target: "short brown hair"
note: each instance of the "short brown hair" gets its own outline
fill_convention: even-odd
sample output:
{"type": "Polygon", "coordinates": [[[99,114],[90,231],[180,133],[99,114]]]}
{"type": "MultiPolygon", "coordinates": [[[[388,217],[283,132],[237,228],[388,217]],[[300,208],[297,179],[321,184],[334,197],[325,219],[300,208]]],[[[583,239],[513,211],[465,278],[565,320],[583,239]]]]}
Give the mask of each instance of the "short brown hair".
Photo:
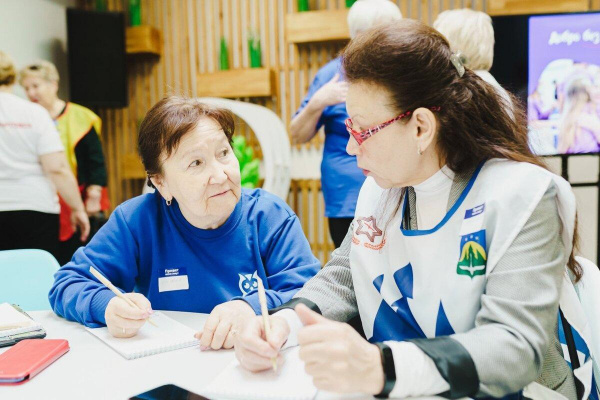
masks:
{"type": "Polygon", "coordinates": [[[7,85],[12,85],[16,78],[16,71],[12,60],[9,55],[4,52],[0,51],[0,86],[7,85]]]}
{"type": "MultiPolygon", "coordinates": [[[[227,138],[231,142],[235,127],[233,114],[228,109],[212,107],[193,98],[172,95],[162,99],[150,109],[140,125],[138,137],[138,151],[149,178],[161,173],[162,167],[161,157],[163,153],[168,157],[174,152],[183,136],[195,128],[200,118],[205,117],[211,118],[219,124],[227,138]]],[[[149,179],[148,186],[154,187],[149,179]]]]}

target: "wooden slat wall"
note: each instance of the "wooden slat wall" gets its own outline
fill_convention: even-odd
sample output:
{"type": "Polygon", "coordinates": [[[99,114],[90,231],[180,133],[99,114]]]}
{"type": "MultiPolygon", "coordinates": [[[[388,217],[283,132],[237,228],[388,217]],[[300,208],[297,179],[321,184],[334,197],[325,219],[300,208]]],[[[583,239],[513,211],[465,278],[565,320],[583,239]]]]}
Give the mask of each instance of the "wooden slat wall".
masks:
{"type": "MultiPolygon", "coordinates": [[[[273,68],[276,74],[276,92],[272,98],[249,98],[243,99],[272,109],[288,124],[317,70],[335,56],[345,43],[306,44],[297,46],[286,44],[284,40],[284,15],[297,9],[297,0],[142,0],[142,22],[157,28],[162,32],[164,45],[161,59],[131,58],[128,63],[130,105],[124,109],[103,109],[98,111],[104,122],[103,137],[108,168],[110,197],[113,207],[141,192],[143,181],[139,179],[123,179],[123,160],[136,151],[136,133],[139,123],[148,109],[167,93],[179,93],[196,96],[196,74],[217,71],[220,38],[224,36],[228,42],[230,68],[247,68],[249,64],[247,39],[249,31],[259,32],[263,53],[263,66],[273,68]]],[[[299,180],[292,182],[289,202],[298,215],[316,256],[325,263],[333,246],[329,238],[319,181],[299,180]]],[[[396,0],[404,16],[432,23],[440,12],[446,9],[468,7],[486,12],[488,0],[396,0]]],[[[345,0],[310,0],[311,9],[342,9],[345,4],[345,0]]],[[[260,156],[260,149],[251,131],[243,122],[239,121],[238,132],[246,137],[260,156]]],[[[127,0],[107,0],[109,10],[126,11],[127,0]]],[[[323,137],[318,134],[308,146],[322,147],[323,137]]],[[[83,7],[93,7],[93,1],[86,0],[83,7]]],[[[600,0],[590,0],[590,2],[600,8],[600,0]]]]}

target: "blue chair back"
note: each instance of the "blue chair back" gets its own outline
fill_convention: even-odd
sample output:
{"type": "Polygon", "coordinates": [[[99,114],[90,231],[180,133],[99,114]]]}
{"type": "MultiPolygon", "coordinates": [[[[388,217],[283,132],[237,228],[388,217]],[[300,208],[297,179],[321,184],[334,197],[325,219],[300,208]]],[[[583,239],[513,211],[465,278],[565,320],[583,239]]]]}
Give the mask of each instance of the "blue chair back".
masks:
{"type": "Polygon", "coordinates": [[[14,250],[0,251],[0,303],[6,302],[19,305],[24,311],[51,310],[48,295],[50,289],[54,281],[53,275],[60,267],[56,259],[48,252],[36,249],[25,249],[21,250],[14,250]]]}

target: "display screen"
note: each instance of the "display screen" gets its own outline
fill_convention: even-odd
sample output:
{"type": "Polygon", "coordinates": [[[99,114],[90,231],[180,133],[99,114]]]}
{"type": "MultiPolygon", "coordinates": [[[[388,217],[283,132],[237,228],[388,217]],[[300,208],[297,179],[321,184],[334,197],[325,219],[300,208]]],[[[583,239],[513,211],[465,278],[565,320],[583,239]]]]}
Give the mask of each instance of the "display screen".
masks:
{"type": "Polygon", "coordinates": [[[530,143],[536,154],[600,153],[600,13],[561,15],[533,16],[529,17],[529,37],[528,56],[529,60],[527,110],[530,134],[530,143]]]}
{"type": "Polygon", "coordinates": [[[600,13],[575,13],[571,14],[506,16],[493,18],[495,37],[494,65],[490,71],[500,84],[517,96],[527,108],[530,145],[535,154],[542,155],[586,153],[600,153],[600,13]]]}

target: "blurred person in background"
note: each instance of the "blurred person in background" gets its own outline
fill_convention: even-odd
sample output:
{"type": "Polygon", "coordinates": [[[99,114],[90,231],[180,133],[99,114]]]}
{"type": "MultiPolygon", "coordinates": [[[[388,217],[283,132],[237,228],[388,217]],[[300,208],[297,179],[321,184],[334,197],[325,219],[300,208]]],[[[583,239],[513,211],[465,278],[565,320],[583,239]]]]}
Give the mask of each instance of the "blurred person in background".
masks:
{"type": "Polygon", "coordinates": [[[513,103],[508,93],[489,72],[493,63],[495,38],[491,18],[487,13],[464,8],[445,11],[439,14],[433,24],[434,28],[444,35],[449,42],[452,50],[460,55],[461,61],[465,67],[473,71],[484,80],[494,86],[510,108],[513,103]]]}
{"type": "MultiPolygon", "coordinates": [[[[290,132],[293,140],[297,143],[309,142],[316,134],[320,128],[324,126],[325,138],[321,168],[322,189],[325,203],[325,215],[328,219],[330,234],[336,248],[340,246],[352,221],[359,192],[366,177],[357,166],[356,158],[346,153],[346,146],[349,136],[345,126],[345,121],[348,117],[345,104],[347,88],[340,57],[336,57],[318,71],[305,97],[290,124],[290,132]]],[[[350,9],[347,20],[351,38],[374,26],[403,18],[399,8],[389,0],[358,0],[350,9]]]]}
{"type": "Polygon", "coordinates": [[[69,167],[59,135],[46,110],[42,107],[22,99],[11,92],[16,78],[16,70],[10,57],[0,50],[0,250],[31,248],[43,249],[57,256],[60,206],[56,192],[62,197],[70,213],[69,225],[80,229],[79,240],[86,240],[90,229],[89,220],[79,193],[76,181],[69,167]]]}
{"type": "MultiPolygon", "coordinates": [[[[104,211],[108,210],[109,206],[108,196],[106,188],[107,182],[107,175],[100,137],[101,125],[101,120],[96,114],[87,108],[71,102],[67,102],[58,98],[59,75],[55,65],[47,61],[38,61],[23,68],[20,72],[19,80],[30,100],[42,106],[48,111],[58,130],[63,144],[70,167],[77,180],[86,211],[94,228],[92,234],[98,229],[100,224],[105,221],[104,211]]],[[[70,208],[61,197],[60,227],[59,262],[62,265],[68,262],[77,248],[85,244],[71,227],[70,220],[70,208]]]]}

